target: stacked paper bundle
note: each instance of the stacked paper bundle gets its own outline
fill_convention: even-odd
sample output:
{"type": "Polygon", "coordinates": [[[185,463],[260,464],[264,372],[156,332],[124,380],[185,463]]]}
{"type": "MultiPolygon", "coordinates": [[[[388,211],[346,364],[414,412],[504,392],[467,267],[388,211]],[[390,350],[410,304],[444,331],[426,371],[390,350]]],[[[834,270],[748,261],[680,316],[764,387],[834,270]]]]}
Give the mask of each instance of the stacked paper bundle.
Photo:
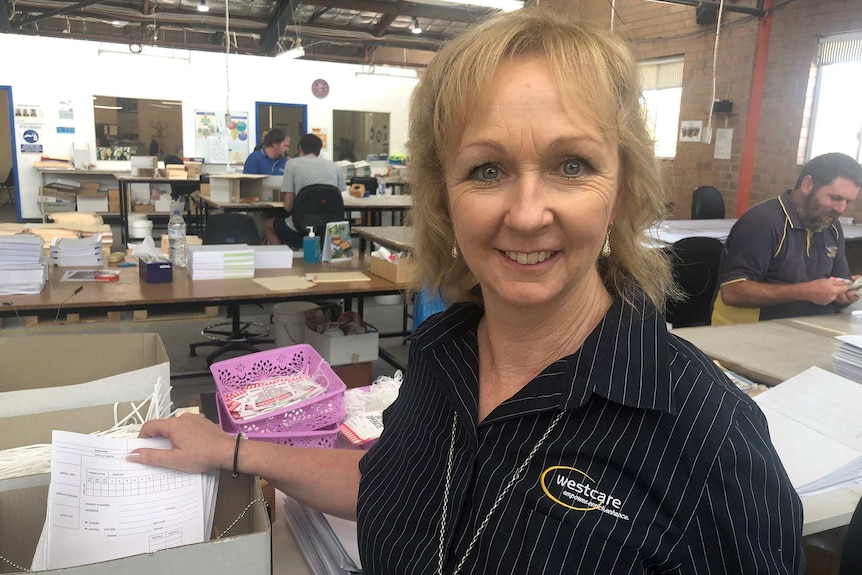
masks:
{"type": "Polygon", "coordinates": [[[97,234],[86,238],[74,239],[62,238],[53,243],[50,248],[50,256],[52,264],[62,267],[95,266],[101,266],[103,262],[102,236],[97,234]]]}
{"type": "Polygon", "coordinates": [[[835,337],[841,342],[832,356],[833,372],[837,374],[862,384],[862,336],[858,335],[843,335],[835,337]]]}
{"type": "Polygon", "coordinates": [[[254,265],[255,269],[291,269],[294,255],[293,251],[290,247],[283,245],[265,245],[261,246],[254,246],[254,265]]]}
{"type": "Polygon", "coordinates": [[[287,524],[293,533],[298,546],[313,575],[348,575],[362,572],[357,543],[356,522],[338,518],[315,511],[285,496],[284,509],[287,524]]]}
{"type": "Polygon", "coordinates": [[[47,260],[42,253],[42,238],[31,234],[17,234],[0,237],[0,294],[39,294],[47,280],[47,260]]]}
{"type": "Polygon", "coordinates": [[[243,244],[234,245],[205,245],[188,247],[188,270],[192,280],[205,279],[221,279],[254,278],[255,254],[253,247],[243,244]]]}

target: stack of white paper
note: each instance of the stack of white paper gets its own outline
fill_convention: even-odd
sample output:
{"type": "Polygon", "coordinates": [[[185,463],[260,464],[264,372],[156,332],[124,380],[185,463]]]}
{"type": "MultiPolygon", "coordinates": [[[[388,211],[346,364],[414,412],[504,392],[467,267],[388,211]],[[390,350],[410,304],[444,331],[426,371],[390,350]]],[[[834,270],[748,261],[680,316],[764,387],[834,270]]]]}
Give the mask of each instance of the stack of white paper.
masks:
{"type": "Polygon", "coordinates": [[[0,294],[39,294],[47,280],[47,260],[42,254],[42,238],[32,234],[16,234],[0,237],[0,294]]]}
{"type": "Polygon", "coordinates": [[[127,461],[126,456],[132,449],[143,447],[168,448],[171,442],[165,438],[132,439],[98,437],[54,430],[52,440],[51,483],[49,489],[46,521],[34,556],[32,570],[59,569],[115,559],[210,540],[218,485],[218,473],[189,474],[127,461]]]}
{"type": "Polygon", "coordinates": [[[265,245],[261,246],[254,246],[254,265],[255,269],[291,269],[294,255],[293,251],[290,247],[283,245],[265,245]]]}
{"type": "Polygon", "coordinates": [[[53,243],[50,248],[51,262],[55,265],[63,267],[94,266],[101,266],[103,261],[102,239],[101,235],[97,234],[89,237],[78,239],[62,238],[53,243]]]}
{"type": "Polygon", "coordinates": [[[813,367],[753,398],[767,417],[771,439],[794,486],[801,496],[837,489],[862,482],[862,385],[817,367],[813,367]]]}
{"type": "Polygon", "coordinates": [[[288,525],[293,533],[298,546],[311,570],[314,575],[344,575],[362,572],[358,550],[356,523],[317,512],[288,497],[285,500],[284,510],[288,525]]]}
{"type": "Polygon", "coordinates": [[[188,271],[193,280],[209,279],[254,278],[255,254],[253,247],[243,244],[235,245],[205,245],[188,247],[188,271]]]}
{"type": "Polygon", "coordinates": [[[835,373],[853,380],[862,384],[862,336],[858,335],[843,335],[836,338],[842,342],[832,356],[833,370],[835,373]]]}

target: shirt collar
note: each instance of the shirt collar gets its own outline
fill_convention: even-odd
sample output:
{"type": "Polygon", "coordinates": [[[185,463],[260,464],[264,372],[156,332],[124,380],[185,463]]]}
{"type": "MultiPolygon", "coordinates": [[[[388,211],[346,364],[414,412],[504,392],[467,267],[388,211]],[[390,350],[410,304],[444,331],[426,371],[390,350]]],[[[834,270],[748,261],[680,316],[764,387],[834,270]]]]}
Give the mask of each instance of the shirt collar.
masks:
{"type": "MultiPolygon", "coordinates": [[[[526,386],[522,393],[533,395],[537,407],[543,404],[548,408],[575,409],[585,404],[593,394],[626,406],[675,413],[669,363],[669,336],[664,319],[642,292],[637,291],[629,302],[617,297],[605,316],[577,352],[555,362],[543,371],[542,375],[526,386]]],[[[484,312],[478,305],[457,303],[421,328],[413,338],[421,353],[428,353],[433,367],[443,376],[447,388],[460,382],[469,392],[468,397],[478,401],[478,360],[463,350],[465,343],[476,349],[478,323],[484,312]],[[458,376],[453,377],[451,370],[459,370],[458,376]],[[460,358],[460,364],[451,358],[460,358]]],[[[450,397],[457,398],[456,408],[472,411],[462,389],[454,391],[450,397]]],[[[516,395],[513,399],[525,399],[516,395]]]]}
{"type": "Polygon", "coordinates": [[[806,229],[799,215],[795,206],[792,201],[792,190],[788,190],[778,197],[778,200],[785,214],[787,220],[793,229],[806,229]]]}
{"type": "MultiPolygon", "coordinates": [[[[778,198],[787,219],[793,229],[800,229],[807,230],[801,219],[795,206],[792,201],[791,197],[793,190],[787,190],[778,198]]],[[[841,234],[839,231],[840,223],[837,219],[828,229],[831,229],[836,238],[840,238],[841,234]]]]}

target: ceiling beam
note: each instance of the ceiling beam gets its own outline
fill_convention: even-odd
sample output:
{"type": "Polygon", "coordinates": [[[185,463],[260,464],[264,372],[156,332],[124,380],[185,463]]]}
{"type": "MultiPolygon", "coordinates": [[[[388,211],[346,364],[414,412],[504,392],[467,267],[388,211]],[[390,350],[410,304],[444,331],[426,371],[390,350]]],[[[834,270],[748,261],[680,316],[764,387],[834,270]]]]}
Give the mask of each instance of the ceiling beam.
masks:
{"type": "Polygon", "coordinates": [[[294,9],[292,0],[282,0],[277,3],[275,12],[267,24],[266,28],[261,37],[259,44],[263,53],[269,53],[275,48],[277,43],[281,38],[281,33],[293,18],[294,9]]]}
{"type": "Polygon", "coordinates": [[[8,33],[12,32],[12,27],[10,21],[10,16],[11,16],[8,5],[7,0],[0,0],[0,33],[8,33]]]}
{"type": "MultiPolygon", "coordinates": [[[[721,5],[719,2],[704,0],[651,0],[654,2],[674,4],[698,7],[706,7],[717,8],[721,5]]],[[[740,6],[725,3],[723,7],[725,11],[740,13],[762,17],[767,13],[763,9],[740,6]]],[[[762,0],[757,4],[762,5],[762,0]]]]}
{"type": "Polygon", "coordinates": [[[16,23],[16,27],[20,29],[30,24],[53,17],[58,16],[66,15],[86,7],[101,3],[105,0],[82,0],[82,1],[65,7],[45,12],[35,16],[31,16],[16,23]]]}
{"type": "Polygon", "coordinates": [[[388,30],[391,25],[395,20],[398,16],[395,14],[383,14],[379,19],[377,24],[374,29],[372,33],[375,37],[379,38],[385,34],[388,30]]]}
{"type": "Polygon", "coordinates": [[[338,0],[302,0],[302,4],[306,6],[315,6],[331,8],[336,6],[341,9],[358,11],[373,12],[389,15],[404,15],[437,20],[443,20],[467,23],[474,23],[478,18],[477,14],[460,8],[439,7],[406,3],[394,3],[375,0],[349,0],[342,2],[338,0]],[[403,8],[398,4],[404,4],[403,8]]]}

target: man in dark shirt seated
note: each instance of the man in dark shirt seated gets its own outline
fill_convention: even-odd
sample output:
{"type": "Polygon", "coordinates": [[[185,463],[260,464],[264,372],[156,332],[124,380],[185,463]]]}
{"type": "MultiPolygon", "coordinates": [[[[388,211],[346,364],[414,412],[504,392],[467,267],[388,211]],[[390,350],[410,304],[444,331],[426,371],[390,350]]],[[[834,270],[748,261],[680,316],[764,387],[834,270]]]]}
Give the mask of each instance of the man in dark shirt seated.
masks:
{"type": "Polygon", "coordinates": [[[848,291],[847,279],[851,277],[845,253],[845,238],[839,219],[849,204],[857,199],[862,183],[862,167],[851,157],[838,153],[830,153],[813,158],[803,168],[794,189],[755,206],[743,215],[733,227],[725,244],[725,256],[719,277],[720,290],[715,302],[712,320],[713,325],[751,322],[789,317],[831,313],[856,301],[859,297],[854,291],[848,291]]]}

